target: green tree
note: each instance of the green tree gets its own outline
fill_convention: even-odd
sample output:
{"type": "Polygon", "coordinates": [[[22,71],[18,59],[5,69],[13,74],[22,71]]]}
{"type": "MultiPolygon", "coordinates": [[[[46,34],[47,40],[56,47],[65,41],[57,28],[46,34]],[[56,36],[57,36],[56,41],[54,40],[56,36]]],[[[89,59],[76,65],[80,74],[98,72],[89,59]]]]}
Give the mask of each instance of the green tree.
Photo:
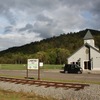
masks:
{"type": "Polygon", "coordinates": [[[62,64],[66,63],[67,59],[67,58],[70,54],[69,50],[62,48],[64,49],[60,48],[57,48],[56,51],[57,56],[56,61],[57,64],[62,64]]]}
{"type": "Polygon", "coordinates": [[[56,60],[57,56],[55,50],[56,49],[51,49],[49,50],[48,51],[48,57],[49,55],[48,63],[52,64],[56,64],[56,60]]]}
{"type": "Polygon", "coordinates": [[[34,57],[34,58],[38,58],[40,62],[42,62],[46,63],[48,60],[47,53],[43,51],[39,51],[41,52],[37,52],[34,57]]]}

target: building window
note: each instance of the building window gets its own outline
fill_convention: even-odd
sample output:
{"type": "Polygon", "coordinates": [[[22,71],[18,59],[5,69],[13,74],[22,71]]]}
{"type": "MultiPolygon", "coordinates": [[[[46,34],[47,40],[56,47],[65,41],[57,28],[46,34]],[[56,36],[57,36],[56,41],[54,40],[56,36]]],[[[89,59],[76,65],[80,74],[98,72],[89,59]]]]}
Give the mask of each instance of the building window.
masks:
{"type": "Polygon", "coordinates": [[[86,49],[85,53],[86,51],[86,54],[89,54],[89,49],[86,49]]]}

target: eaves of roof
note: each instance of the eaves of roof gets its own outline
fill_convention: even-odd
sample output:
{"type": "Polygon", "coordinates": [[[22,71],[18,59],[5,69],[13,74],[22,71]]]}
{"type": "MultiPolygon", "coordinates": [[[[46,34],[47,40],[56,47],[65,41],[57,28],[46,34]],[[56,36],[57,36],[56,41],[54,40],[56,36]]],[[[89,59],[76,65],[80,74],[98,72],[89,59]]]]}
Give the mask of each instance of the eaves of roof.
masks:
{"type": "Polygon", "coordinates": [[[83,45],[77,50],[66,59],[68,59],[69,58],[78,51],[83,47],[86,46],[84,47],[89,47],[93,49],[99,53],[100,53],[100,51],[95,48],[87,43],[86,43],[83,45]]]}

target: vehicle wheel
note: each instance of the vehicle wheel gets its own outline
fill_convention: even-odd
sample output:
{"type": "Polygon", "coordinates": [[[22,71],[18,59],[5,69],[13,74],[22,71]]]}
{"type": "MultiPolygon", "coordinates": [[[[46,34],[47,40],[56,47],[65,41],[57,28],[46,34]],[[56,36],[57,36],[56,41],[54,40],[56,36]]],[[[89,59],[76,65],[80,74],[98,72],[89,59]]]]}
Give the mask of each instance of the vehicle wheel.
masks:
{"type": "Polygon", "coordinates": [[[69,71],[65,71],[66,75],[68,72],[69,71]]]}
{"type": "Polygon", "coordinates": [[[78,74],[82,74],[82,72],[80,71],[78,71],[78,74]]]}

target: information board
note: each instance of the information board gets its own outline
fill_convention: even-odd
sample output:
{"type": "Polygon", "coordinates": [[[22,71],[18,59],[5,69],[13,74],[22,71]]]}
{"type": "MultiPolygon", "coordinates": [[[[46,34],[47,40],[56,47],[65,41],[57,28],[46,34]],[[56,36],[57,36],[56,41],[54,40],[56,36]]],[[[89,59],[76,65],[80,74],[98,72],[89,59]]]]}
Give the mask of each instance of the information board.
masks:
{"type": "Polygon", "coordinates": [[[37,59],[28,59],[28,69],[33,69],[38,70],[38,65],[39,67],[38,63],[39,65],[39,60],[37,59]]]}

